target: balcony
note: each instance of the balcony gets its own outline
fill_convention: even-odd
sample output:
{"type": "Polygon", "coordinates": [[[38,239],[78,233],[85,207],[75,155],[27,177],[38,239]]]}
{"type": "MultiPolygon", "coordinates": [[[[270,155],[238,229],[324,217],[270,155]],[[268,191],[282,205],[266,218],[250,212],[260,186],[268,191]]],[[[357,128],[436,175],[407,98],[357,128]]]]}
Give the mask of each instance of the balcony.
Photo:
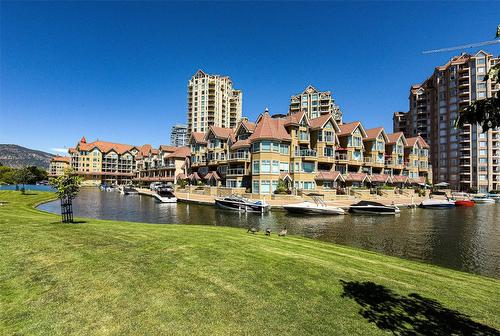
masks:
{"type": "Polygon", "coordinates": [[[295,152],[295,156],[304,157],[302,158],[313,157],[317,157],[317,151],[315,150],[307,149],[303,149],[295,152]]]}
{"type": "Polygon", "coordinates": [[[229,168],[231,169],[227,169],[227,171],[226,175],[229,176],[239,176],[247,174],[245,168],[229,168]]]}
{"type": "Polygon", "coordinates": [[[339,162],[340,163],[347,163],[348,159],[348,158],[347,154],[336,154],[335,156],[335,160],[339,162]]]}
{"type": "Polygon", "coordinates": [[[310,140],[310,137],[308,133],[305,133],[301,132],[300,134],[299,132],[298,139],[299,143],[303,142],[307,142],[307,144],[310,140]]]}
{"type": "Polygon", "coordinates": [[[229,157],[229,161],[248,161],[250,158],[250,154],[247,152],[239,152],[235,153],[230,153],[229,157]]]}

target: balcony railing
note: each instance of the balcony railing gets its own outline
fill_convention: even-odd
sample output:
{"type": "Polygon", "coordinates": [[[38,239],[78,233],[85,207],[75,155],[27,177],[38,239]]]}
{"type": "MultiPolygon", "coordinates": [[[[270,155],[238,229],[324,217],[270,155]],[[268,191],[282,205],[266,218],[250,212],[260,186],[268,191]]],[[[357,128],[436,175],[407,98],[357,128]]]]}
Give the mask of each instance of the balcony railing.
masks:
{"type": "Polygon", "coordinates": [[[299,135],[298,140],[301,141],[309,141],[310,139],[309,134],[305,133],[299,133],[299,135]]]}
{"type": "Polygon", "coordinates": [[[250,156],[248,152],[239,152],[237,153],[230,153],[229,158],[232,159],[249,159],[250,156]]]}
{"type": "Polygon", "coordinates": [[[347,154],[336,154],[335,157],[336,160],[339,161],[347,161],[348,159],[348,158],[347,154]]]}
{"type": "Polygon", "coordinates": [[[231,168],[227,170],[227,175],[245,175],[245,169],[243,168],[231,168]]]}
{"type": "Polygon", "coordinates": [[[317,156],[317,152],[316,150],[306,149],[302,149],[304,150],[299,150],[295,152],[295,156],[306,157],[315,157],[317,156]]]}

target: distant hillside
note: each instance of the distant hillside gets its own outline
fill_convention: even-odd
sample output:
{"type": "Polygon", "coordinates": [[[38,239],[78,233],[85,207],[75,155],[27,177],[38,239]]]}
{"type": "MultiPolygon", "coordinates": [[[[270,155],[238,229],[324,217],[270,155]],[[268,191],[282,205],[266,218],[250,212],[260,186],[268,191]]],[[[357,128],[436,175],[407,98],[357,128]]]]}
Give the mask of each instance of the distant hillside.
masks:
{"type": "Polygon", "coordinates": [[[34,150],[17,145],[11,144],[0,144],[0,165],[8,166],[17,168],[27,166],[36,166],[40,168],[48,169],[51,159],[54,155],[42,151],[34,150]]]}

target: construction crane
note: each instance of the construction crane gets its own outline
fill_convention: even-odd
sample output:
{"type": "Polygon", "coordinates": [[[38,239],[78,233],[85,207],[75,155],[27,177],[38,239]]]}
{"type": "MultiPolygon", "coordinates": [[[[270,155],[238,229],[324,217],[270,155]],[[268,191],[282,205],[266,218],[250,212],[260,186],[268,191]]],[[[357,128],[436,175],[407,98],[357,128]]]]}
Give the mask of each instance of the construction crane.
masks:
{"type": "Polygon", "coordinates": [[[421,53],[426,54],[450,51],[457,50],[461,50],[470,48],[474,48],[491,45],[500,44],[500,25],[498,25],[496,35],[496,39],[487,41],[468,44],[459,46],[443,48],[424,51],[421,53]]]}

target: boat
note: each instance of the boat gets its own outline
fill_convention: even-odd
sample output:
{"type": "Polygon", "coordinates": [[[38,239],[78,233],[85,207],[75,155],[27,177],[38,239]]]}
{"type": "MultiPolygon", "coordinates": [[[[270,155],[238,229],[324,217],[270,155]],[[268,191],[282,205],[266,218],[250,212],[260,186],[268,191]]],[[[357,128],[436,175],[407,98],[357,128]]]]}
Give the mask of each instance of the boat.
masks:
{"type": "Polygon", "coordinates": [[[490,204],[495,203],[495,199],[491,198],[484,194],[477,194],[479,195],[475,195],[472,199],[472,201],[478,204],[490,204]]]}
{"type": "Polygon", "coordinates": [[[156,192],[153,195],[156,199],[162,203],[176,203],[177,199],[173,193],[173,189],[168,187],[163,187],[161,188],[157,188],[156,192]]]}
{"type": "Polygon", "coordinates": [[[492,193],[488,194],[488,197],[495,200],[496,203],[500,203],[500,194],[490,194],[492,193]]]}
{"type": "Polygon", "coordinates": [[[215,197],[215,204],[220,207],[226,209],[245,212],[256,212],[263,213],[269,210],[270,206],[263,200],[251,200],[241,196],[235,195],[224,197],[215,197]]]}
{"type": "Polygon", "coordinates": [[[120,186],[118,189],[121,194],[124,195],[129,195],[138,194],[138,191],[135,189],[129,186],[120,186]]]}
{"type": "Polygon", "coordinates": [[[307,196],[311,197],[312,201],[307,201],[299,203],[283,205],[284,209],[291,213],[301,214],[322,215],[342,215],[346,212],[341,208],[327,205],[321,198],[322,194],[308,194],[307,196]]]}
{"type": "Polygon", "coordinates": [[[473,207],[475,204],[471,199],[470,195],[466,193],[460,192],[456,192],[452,193],[452,200],[455,201],[455,206],[466,207],[473,207]]]}
{"type": "Polygon", "coordinates": [[[420,207],[424,208],[433,209],[444,209],[451,208],[455,207],[455,201],[450,200],[446,199],[427,199],[423,201],[422,201],[420,205],[420,207]]]}
{"type": "Polygon", "coordinates": [[[357,203],[350,206],[349,210],[354,213],[363,214],[369,214],[390,215],[400,213],[400,209],[394,205],[385,205],[381,203],[370,201],[361,201],[357,203]]]}
{"type": "Polygon", "coordinates": [[[475,204],[475,202],[469,199],[464,199],[460,200],[455,200],[455,206],[469,207],[473,207],[475,204]]]}

